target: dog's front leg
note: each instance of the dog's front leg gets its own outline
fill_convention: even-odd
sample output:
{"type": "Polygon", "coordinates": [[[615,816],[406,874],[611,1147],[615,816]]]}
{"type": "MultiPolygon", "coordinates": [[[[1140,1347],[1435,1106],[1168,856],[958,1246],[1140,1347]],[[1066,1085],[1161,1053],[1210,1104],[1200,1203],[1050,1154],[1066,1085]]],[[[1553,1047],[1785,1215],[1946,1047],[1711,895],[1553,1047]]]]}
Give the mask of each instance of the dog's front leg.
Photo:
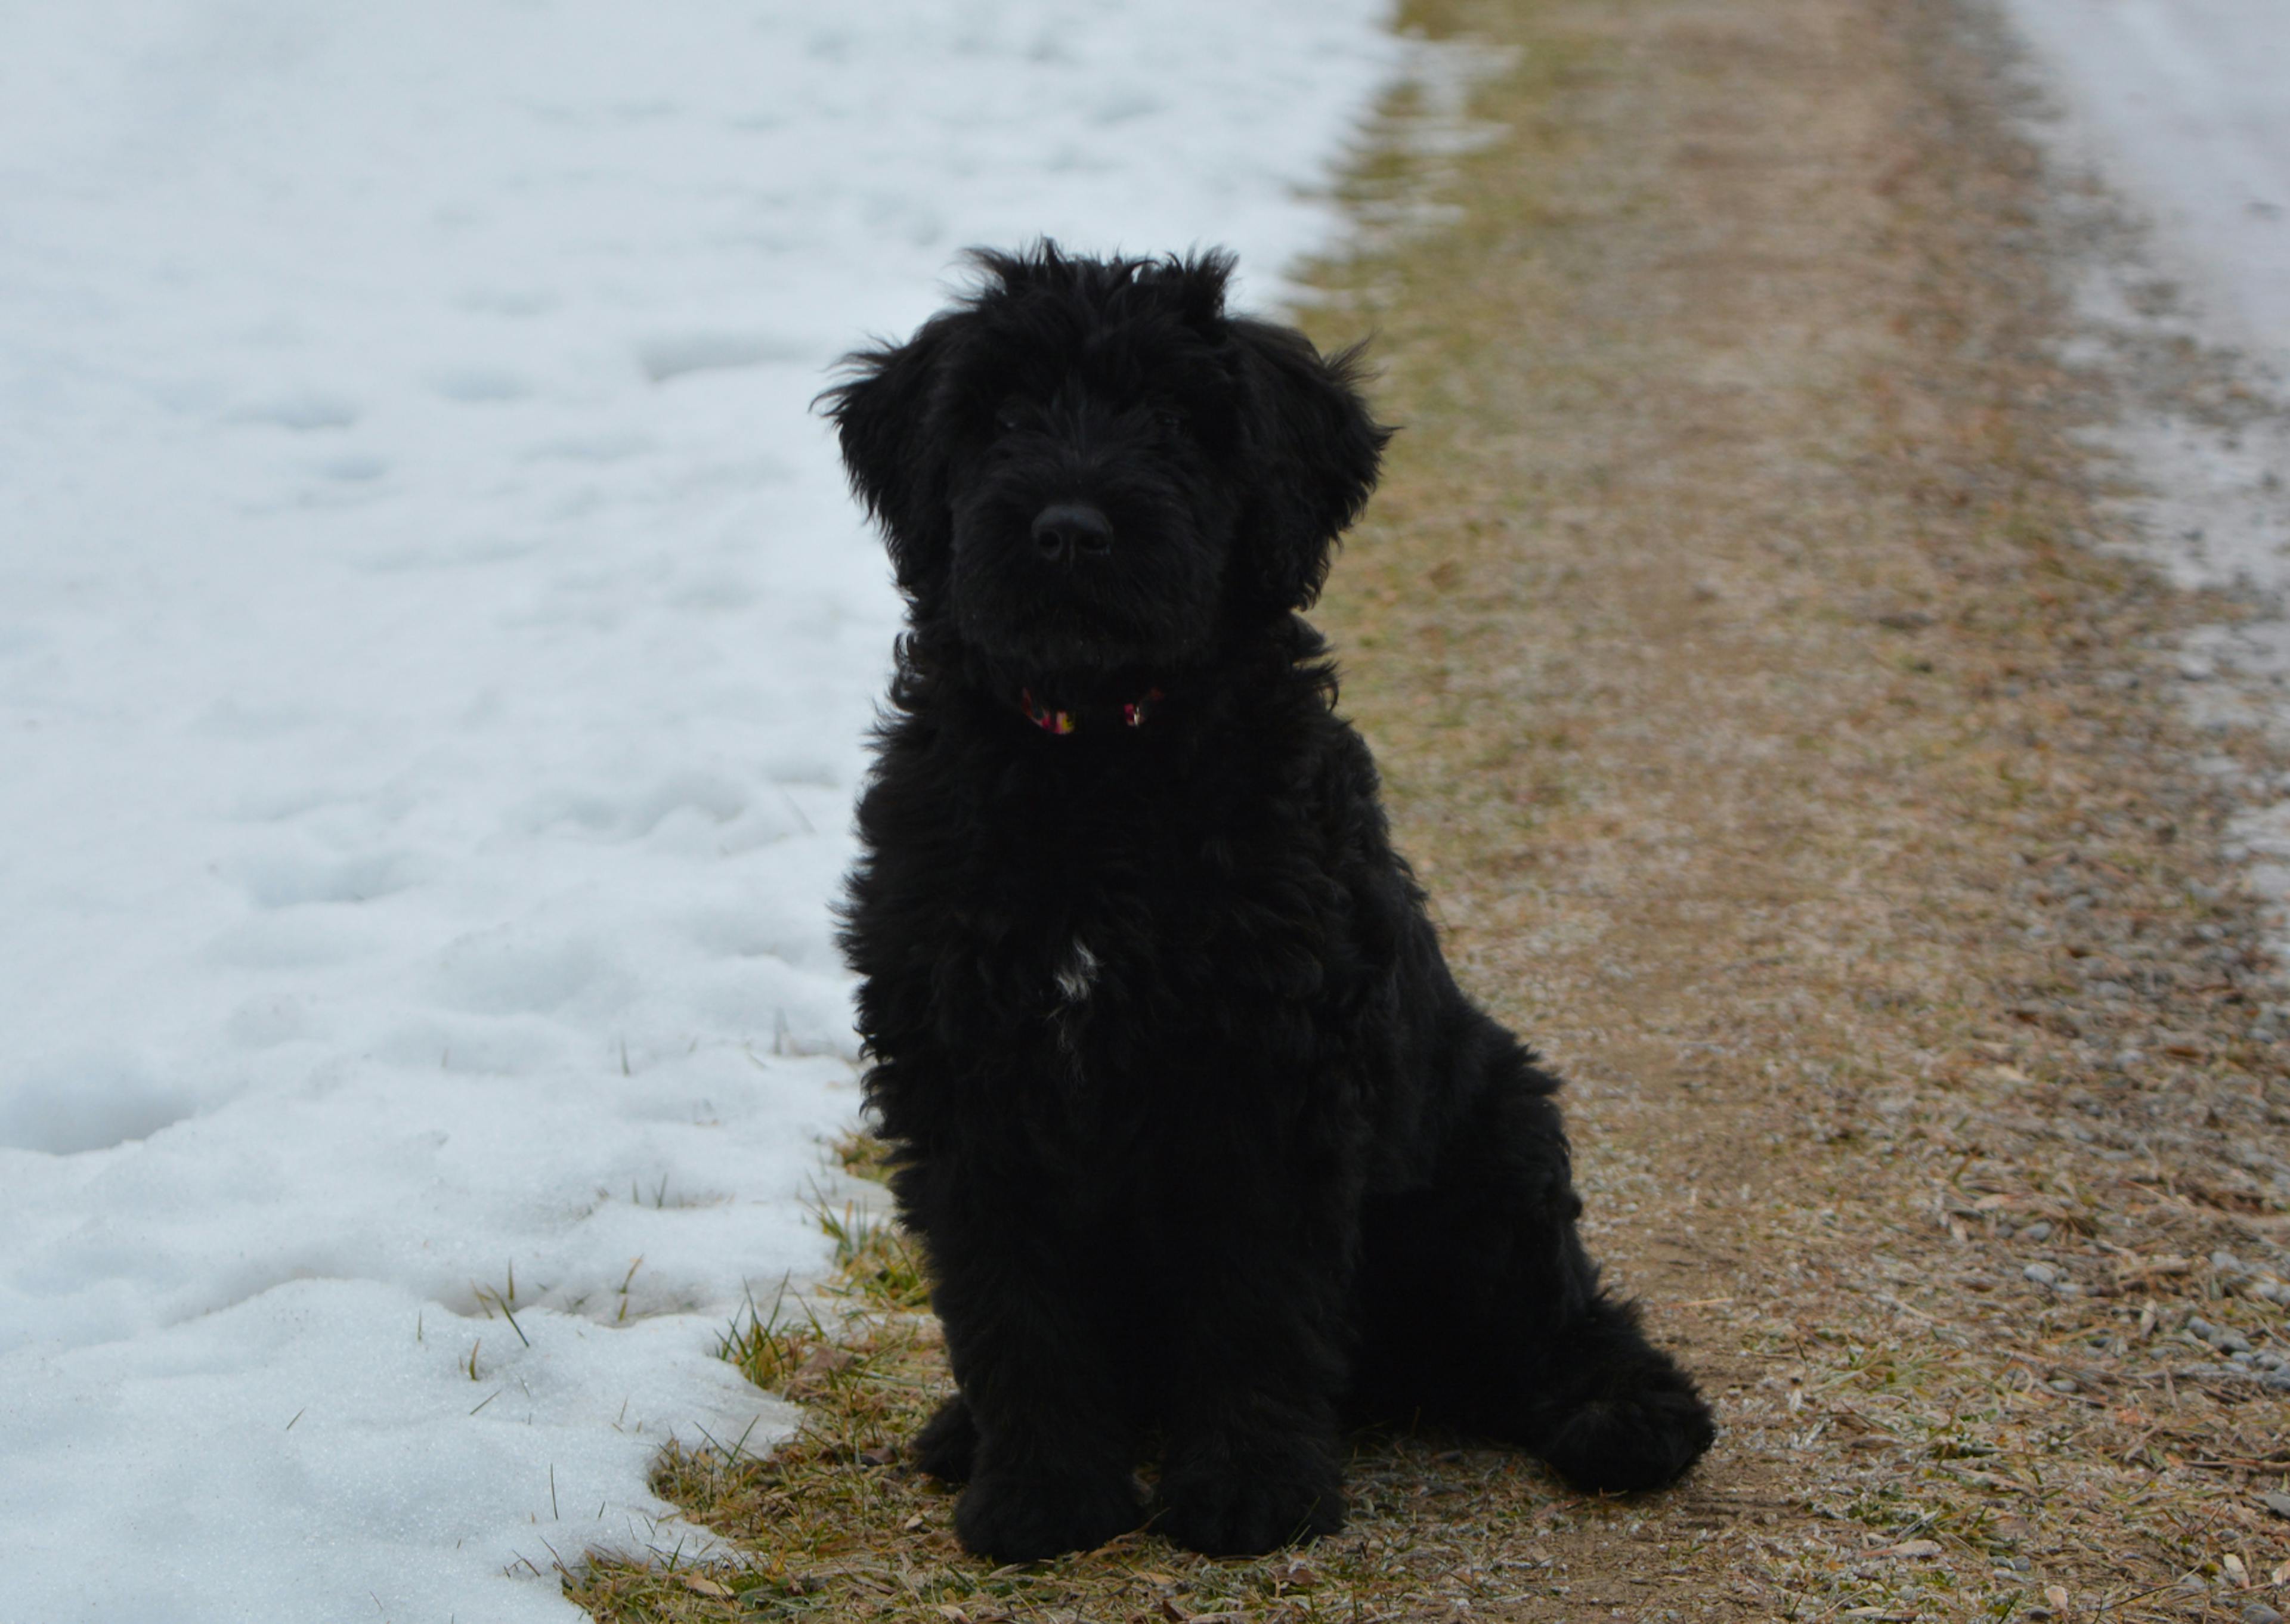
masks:
{"type": "Polygon", "coordinates": [[[1165,1404],[1168,1444],[1160,1490],[1165,1508],[1157,1526],[1180,1545],[1211,1555],[1256,1554],[1341,1529],[1344,1520],[1335,1402],[1342,1375],[1342,1276],[1335,1260],[1301,1242],[1284,1247],[1265,1244],[1277,1219],[1253,1233],[1249,1268],[1205,1268],[1187,1314],[1165,1404]]]}
{"type": "Polygon", "coordinates": [[[1061,1229],[972,1215],[966,1223],[933,1225],[929,1242],[938,1279],[933,1302],[945,1327],[949,1354],[975,1436],[967,1485],[956,1509],[956,1528],[967,1549],[1002,1563],[1031,1560],[1097,1546],[1138,1525],[1143,1512],[1133,1473],[1135,1429],[1113,1379],[1113,1358],[1101,1329],[1090,1322],[1076,1285],[1084,1260],[1068,1254],[1074,1238],[1061,1229]]]}

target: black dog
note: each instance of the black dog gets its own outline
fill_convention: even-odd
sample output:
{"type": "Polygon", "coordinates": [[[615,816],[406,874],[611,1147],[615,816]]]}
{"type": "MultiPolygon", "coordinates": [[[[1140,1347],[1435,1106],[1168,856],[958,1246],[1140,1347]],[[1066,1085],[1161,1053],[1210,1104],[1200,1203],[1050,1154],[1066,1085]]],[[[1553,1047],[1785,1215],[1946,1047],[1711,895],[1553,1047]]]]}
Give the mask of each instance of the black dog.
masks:
{"type": "Polygon", "coordinates": [[[1581,1244],[1553,1077],[1453,982],[1409,869],[1390,847],[1369,752],[1333,708],[1335,682],[1319,636],[1298,619],[1374,482],[1385,438],[1356,390],[1350,355],[1325,359],[1296,332],[1224,314],[1229,258],[1089,260],[1044,245],[1025,255],[978,254],[985,285],[901,345],[861,352],[829,400],[854,486],[881,524],[909,612],[875,774],[858,811],[866,854],[852,881],[843,941],[858,972],[869,1101],[898,1159],[893,1187],[905,1223],[925,1245],[958,1389],[917,1440],[923,1469],[967,1484],[955,1519],[973,1551],[1011,1561],[1096,1545],[1142,1520],[1134,1467],[1155,1428],[1164,1442],[1158,1528],[1202,1552],[1248,1553],[1341,1526],[1338,1414],[1435,1417],[1525,1445],[1584,1488],[1640,1490],[1677,1478],[1712,1439],[1709,1414],[1677,1364],[1642,1339],[1631,1307],[1603,1296],[1581,1244]]]}

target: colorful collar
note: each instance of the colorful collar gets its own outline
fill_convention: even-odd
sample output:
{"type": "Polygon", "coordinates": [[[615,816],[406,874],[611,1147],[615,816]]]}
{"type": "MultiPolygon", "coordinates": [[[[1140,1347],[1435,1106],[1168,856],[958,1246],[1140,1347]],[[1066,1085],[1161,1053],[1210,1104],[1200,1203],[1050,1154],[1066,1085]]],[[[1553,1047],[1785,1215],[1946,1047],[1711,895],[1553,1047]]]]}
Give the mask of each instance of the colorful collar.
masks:
{"type": "MultiPolygon", "coordinates": [[[[1075,712],[1049,709],[1039,703],[1029,689],[1021,689],[1021,706],[1029,721],[1046,732],[1061,736],[1076,732],[1078,724],[1075,712]]],[[[1123,724],[1133,729],[1142,725],[1151,708],[1165,696],[1156,687],[1138,700],[1125,703],[1119,708],[1123,724]]]]}

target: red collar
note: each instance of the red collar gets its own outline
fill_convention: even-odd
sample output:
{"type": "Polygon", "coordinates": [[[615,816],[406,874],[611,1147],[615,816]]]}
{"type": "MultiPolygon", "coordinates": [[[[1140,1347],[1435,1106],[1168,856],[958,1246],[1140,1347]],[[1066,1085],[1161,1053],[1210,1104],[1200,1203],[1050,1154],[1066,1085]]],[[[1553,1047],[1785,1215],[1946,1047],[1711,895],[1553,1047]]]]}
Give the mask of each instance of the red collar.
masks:
{"type": "MultiPolygon", "coordinates": [[[[1079,724],[1074,712],[1050,709],[1040,704],[1028,689],[1021,689],[1020,705],[1028,720],[1046,732],[1061,736],[1075,733],[1079,724]]],[[[1135,729],[1144,723],[1152,709],[1165,696],[1160,689],[1153,688],[1137,700],[1121,704],[1120,714],[1124,726],[1135,729]]]]}

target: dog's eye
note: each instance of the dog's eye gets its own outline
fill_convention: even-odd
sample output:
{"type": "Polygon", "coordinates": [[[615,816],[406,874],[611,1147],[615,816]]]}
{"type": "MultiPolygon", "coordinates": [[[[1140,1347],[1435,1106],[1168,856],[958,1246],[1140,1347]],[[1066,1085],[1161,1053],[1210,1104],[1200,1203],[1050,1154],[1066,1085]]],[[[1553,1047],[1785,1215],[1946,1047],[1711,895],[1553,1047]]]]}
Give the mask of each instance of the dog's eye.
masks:
{"type": "Polygon", "coordinates": [[[1164,404],[1154,409],[1154,420],[1157,427],[1165,433],[1173,435],[1181,433],[1185,429],[1188,420],[1186,414],[1181,408],[1164,404]]]}
{"type": "Polygon", "coordinates": [[[999,428],[1005,430],[1015,429],[1021,425],[1024,416],[1024,403],[1014,396],[1003,402],[996,408],[995,420],[999,428]]]}

